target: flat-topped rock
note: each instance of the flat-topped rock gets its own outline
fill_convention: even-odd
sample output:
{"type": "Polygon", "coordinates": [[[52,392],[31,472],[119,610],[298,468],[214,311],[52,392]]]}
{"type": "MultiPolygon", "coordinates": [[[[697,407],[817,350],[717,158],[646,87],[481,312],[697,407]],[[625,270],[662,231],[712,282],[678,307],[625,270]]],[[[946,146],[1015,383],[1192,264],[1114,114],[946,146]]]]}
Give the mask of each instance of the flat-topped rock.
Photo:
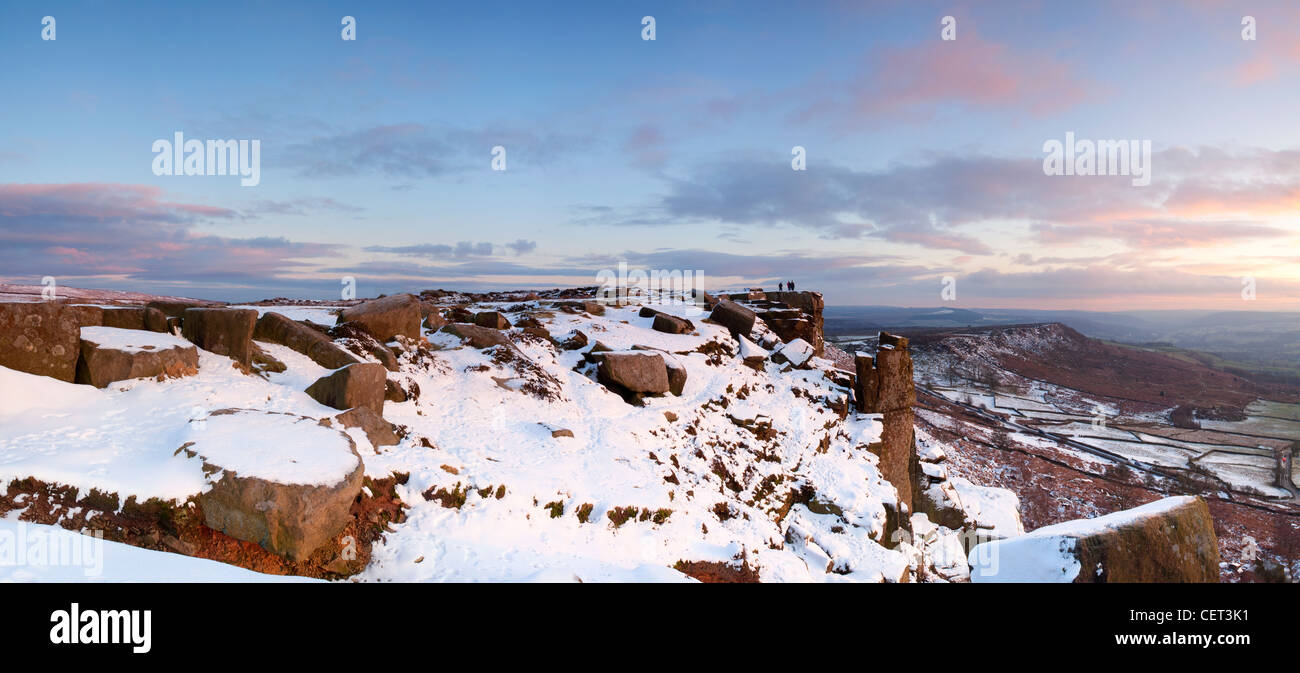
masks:
{"type": "Polygon", "coordinates": [[[202,420],[191,421],[184,444],[176,450],[177,459],[197,461],[210,488],[198,497],[206,526],[299,562],[336,537],[349,523],[351,505],[360,492],[365,468],[351,438],[339,429],[329,427],[314,419],[287,414],[240,409],[223,409],[202,420]]]}
{"type": "Polygon", "coordinates": [[[169,334],[129,329],[90,326],[81,328],[80,357],[77,366],[75,382],[103,388],[114,382],[139,378],[174,378],[197,374],[199,361],[197,348],[186,340],[169,334]]]}

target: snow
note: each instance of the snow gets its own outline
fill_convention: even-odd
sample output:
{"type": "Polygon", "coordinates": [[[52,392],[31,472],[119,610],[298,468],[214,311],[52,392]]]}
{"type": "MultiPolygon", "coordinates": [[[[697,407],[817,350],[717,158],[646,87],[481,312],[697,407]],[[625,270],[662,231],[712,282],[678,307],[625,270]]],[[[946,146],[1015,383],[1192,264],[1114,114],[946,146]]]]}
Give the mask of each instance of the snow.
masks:
{"type": "Polygon", "coordinates": [[[971,568],[970,578],[973,583],[1070,583],[1078,576],[1081,566],[1074,554],[1076,539],[1066,536],[1041,536],[1027,535],[1009,540],[999,540],[978,545],[971,550],[968,561],[971,568]]]}
{"type": "MultiPolygon", "coordinates": [[[[359,460],[346,436],[339,432],[337,423],[334,427],[323,427],[316,419],[255,411],[217,415],[191,420],[185,442],[188,450],[197,454],[196,459],[235,473],[243,478],[255,478],[277,483],[322,486],[334,486],[356,469],[359,460]]],[[[222,474],[216,473],[208,478],[213,483],[220,480],[222,474]]]]}
{"type": "Polygon", "coordinates": [[[304,577],[267,575],[211,560],[140,548],[53,526],[28,523],[0,517],[0,582],[185,582],[208,583],[241,582],[318,582],[304,577]]]}
{"type": "Polygon", "coordinates": [[[811,344],[801,338],[796,338],[779,349],[779,352],[796,367],[800,367],[812,357],[815,349],[811,344]]]}
{"type": "Polygon", "coordinates": [[[1014,492],[1003,488],[979,486],[962,477],[950,477],[949,481],[957,492],[968,515],[976,521],[981,533],[994,538],[1006,538],[1022,535],[1024,531],[1019,512],[1019,499],[1014,492]]]}
{"type": "Polygon", "coordinates": [[[739,352],[741,359],[758,358],[766,358],[770,355],[768,351],[756,345],[744,336],[739,336],[739,352]]]}
{"type": "Polygon", "coordinates": [[[246,309],[253,309],[258,311],[259,317],[272,312],[280,314],[294,321],[300,321],[305,320],[324,325],[333,325],[337,322],[338,312],[344,307],[332,306],[297,306],[293,305],[277,306],[267,306],[237,305],[229,308],[246,309]]]}
{"type": "Polygon", "coordinates": [[[115,350],[130,353],[164,350],[174,348],[191,348],[195,346],[186,339],[170,334],[141,330],[94,326],[80,328],[81,339],[94,343],[103,349],[115,350]]]}
{"type": "Polygon", "coordinates": [[[211,411],[226,408],[247,408],[296,414],[319,418],[337,415],[340,411],[321,405],[296,387],[287,387],[240,373],[229,358],[200,349],[198,375],[161,381],[142,379],[116,383],[102,390],[0,367],[0,483],[31,476],[43,481],[118,494],[122,501],[134,494],[141,502],[151,497],[181,501],[207,488],[199,468],[172,454],[190,437],[190,420],[206,417],[211,411]]]}

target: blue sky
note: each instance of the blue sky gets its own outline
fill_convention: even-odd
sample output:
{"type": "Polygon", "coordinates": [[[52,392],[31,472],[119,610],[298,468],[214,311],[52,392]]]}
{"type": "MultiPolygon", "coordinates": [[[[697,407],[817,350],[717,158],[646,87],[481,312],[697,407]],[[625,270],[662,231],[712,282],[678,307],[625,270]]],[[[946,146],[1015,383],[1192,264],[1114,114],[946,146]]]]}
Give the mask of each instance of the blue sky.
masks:
{"type": "Polygon", "coordinates": [[[762,2],[370,3],[18,3],[0,7],[0,70],[7,99],[0,117],[0,281],[32,284],[51,274],[65,284],[231,299],[337,296],[341,276],[356,277],[361,295],[434,287],[485,289],[593,284],[596,272],[625,261],[634,267],[701,270],[716,288],[796,280],[836,304],[939,305],[944,277],[956,278],[956,306],[1060,308],[1300,308],[1300,272],[1295,264],[1300,180],[1297,79],[1300,67],[1300,10],[1289,2],[1089,3],[762,2]],[[1085,138],[1151,140],[1153,184],[1139,189],[1113,176],[1044,176],[1042,143],[1068,131],[1085,138]],[[154,176],[152,144],[179,131],[188,138],[261,140],[261,184],[243,188],[235,176],[154,176]],[[357,18],[357,41],[339,39],[344,15],[357,18]],[[807,148],[807,171],[789,168],[794,145],[807,148]],[[957,40],[940,40],[941,18],[956,17],[957,40]],[[507,171],[491,171],[492,146],[507,150],[507,171]],[[1241,40],[1241,18],[1255,16],[1258,39],[1241,40]],[[641,40],[644,15],[656,17],[656,40],[641,40]],[[56,18],[56,41],[40,39],[45,15],[56,18]],[[1245,279],[1255,280],[1256,302],[1240,298],[1245,279]]]}

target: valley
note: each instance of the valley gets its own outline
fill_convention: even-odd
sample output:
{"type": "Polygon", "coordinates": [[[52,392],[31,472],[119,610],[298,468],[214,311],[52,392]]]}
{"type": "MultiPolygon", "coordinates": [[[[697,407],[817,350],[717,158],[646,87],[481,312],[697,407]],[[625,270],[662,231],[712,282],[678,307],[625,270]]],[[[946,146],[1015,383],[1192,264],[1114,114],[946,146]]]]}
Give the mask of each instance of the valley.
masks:
{"type": "MultiPolygon", "coordinates": [[[[1291,454],[1300,441],[1300,408],[1295,387],[1253,380],[1205,366],[1197,361],[1091,339],[1059,323],[973,328],[911,330],[918,392],[917,429],[964,449],[954,461],[957,473],[974,481],[1011,488],[1020,497],[1026,530],[1076,518],[1096,516],[1170,494],[1197,494],[1209,500],[1217,522],[1226,580],[1245,578],[1295,558],[1300,518],[1300,476],[1291,454]]],[[[831,338],[844,350],[875,347],[871,340],[831,338]]]]}

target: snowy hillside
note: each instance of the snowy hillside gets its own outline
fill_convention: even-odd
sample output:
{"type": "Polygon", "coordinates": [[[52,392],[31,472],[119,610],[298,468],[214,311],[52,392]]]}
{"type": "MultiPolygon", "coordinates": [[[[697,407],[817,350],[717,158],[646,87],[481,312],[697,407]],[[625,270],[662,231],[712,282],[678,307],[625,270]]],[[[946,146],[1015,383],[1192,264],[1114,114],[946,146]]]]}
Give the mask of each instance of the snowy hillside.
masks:
{"type": "MultiPolygon", "coordinates": [[[[964,579],[964,570],[948,562],[962,553],[955,531],[914,520],[916,546],[900,541],[896,490],[878,471],[879,415],[853,413],[843,372],[823,358],[775,362],[764,350],[697,316],[689,333],[664,333],[638,306],[606,307],[600,316],[545,300],[473,302],[451,295],[438,301],[448,311],[499,311],[510,324],[540,326],[543,330],[507,327],[505,341],[483,348],[424,323],[420,341],[398,338],[386,344],[397,357],[386,377],[402,393],[383,404],[383,418],[397,425],[397,444],[377,447],[360,427],[346,427],[370,485],[388,483],[403,513],[384,522],[361,572],[320,572],[318,576],[366,581],[454,580],[677,581],[696,578],[777,581],[902,581],[964,579]],[[687,377],[680,394],[646,395],[635,405],[596,380],[593,348],[614,353],[657,353],[687,377]]],[[[263,341],[256,345],[281,367],[244,369],[226,356],[200,349],[197,375],[122,380],[101,389],[0,368],[0,482],[27,479],[116,495],[119,503],[157,499],[184,510],[226,470],[286,484],[336,484],[354,464],[345,444],[331,454],[315,421],[340,415],[303,391],[335,371],[284,345],[263,341]],[[276,413],[239,423],[212,412],[233,409],[276,413]]],[[[1014,500],[966,482],[961,487],[989,518],[1019,524],[1014,500]]],[[[256,306],[257,311],[330,326],[337,320],[333,308],[256,306]]],[[[7,519],[20,519],[34,499],[11,484],[7,519]]],[[[85,512],[55,509],[43,513],[70,526],[94,527],[85,512]]],[[[319,568],[348,552],[346,534],[327,544],[319,568]]],[[[172,545],[170,549],[215,558],[201,542],[172,545]]],[[[360,345],[340,339],[368,361],[383,362],[360,345]]],[[[379,496],[367,485],[361,499],[379,496]]]]}

